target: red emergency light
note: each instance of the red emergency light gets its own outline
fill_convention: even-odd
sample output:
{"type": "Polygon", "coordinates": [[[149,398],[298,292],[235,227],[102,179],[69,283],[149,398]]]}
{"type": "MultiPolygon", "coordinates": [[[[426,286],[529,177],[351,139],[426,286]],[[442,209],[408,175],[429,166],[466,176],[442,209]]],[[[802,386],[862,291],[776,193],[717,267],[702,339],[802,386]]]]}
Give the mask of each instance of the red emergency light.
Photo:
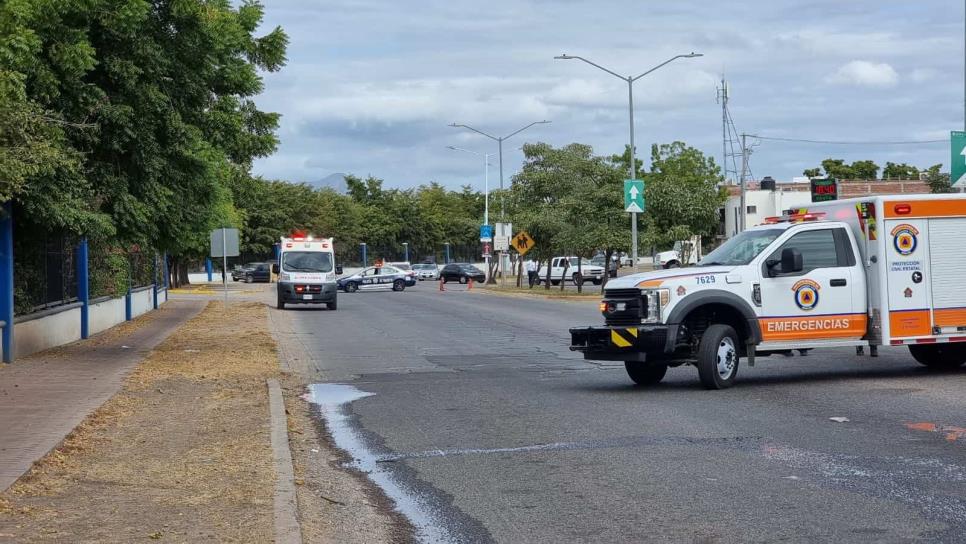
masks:
{"type": "Polygon", "coordinates": [[[912,209],[910,204],[897,204],[894,208],[895,213],[898,215],[907,215],[911,213],[912,209]]]}

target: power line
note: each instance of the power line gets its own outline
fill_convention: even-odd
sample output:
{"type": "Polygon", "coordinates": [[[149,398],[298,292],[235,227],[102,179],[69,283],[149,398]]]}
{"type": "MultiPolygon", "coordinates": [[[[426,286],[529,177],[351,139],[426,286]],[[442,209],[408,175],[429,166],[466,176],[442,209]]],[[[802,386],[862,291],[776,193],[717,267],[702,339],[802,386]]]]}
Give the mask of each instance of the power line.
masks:
{"type": "Polygon", "coordinates": [[[889,141],[841,141],[819,140],[790,138],[759,136],[761,135],[748,134],[747,136],[761,140],[785,142],[803,143],[829,145],[915,145],[926,144],[949,143],[950,139],[927,140],[889,141]]]}

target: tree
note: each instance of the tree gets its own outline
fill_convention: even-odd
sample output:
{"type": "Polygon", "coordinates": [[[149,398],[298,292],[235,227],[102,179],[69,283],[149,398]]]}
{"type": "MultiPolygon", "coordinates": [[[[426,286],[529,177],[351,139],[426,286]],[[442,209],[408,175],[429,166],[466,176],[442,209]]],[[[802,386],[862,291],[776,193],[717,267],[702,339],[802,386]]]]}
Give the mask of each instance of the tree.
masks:
{"type": "Polygon", "coordinates": [[[878,179],[878,172],[880,167],[870,160],[864,160],[862,161],[856,161],[852,163],[851,168],[855,179],[868,180],[874,180],[878,179]]]}
{"type": "Polygon", "coordinates": [[[803,176],[810,178],[817,178],[821,176],[821,168],[811,168],[803,171],[803,176]]]}
{"type": "Polygon", "coordinates": [[[652,146],[652,171],[645,176],[646,213],[643,214],[645,243],[657,246],[667,246],[676,241],[685,241],[696,235],[709,236],[716,231],[719,219],[719,210],[726,200],[726,194],[718,188],[723,179],[720,170],[711,157],[705,157],[702,152],[681,142],[652,146]]]}
{"type": "Polygon", "coordinates": [[[822,167],[826,176],[838,179],[855,179],[855,171],[841,159],[833,159],[829,158],[822,161],[822,167]]]}
{"type": "Polygon", "coordinates": [[[940,170],[942,166],[940,163],[935,165],[931,166],[925,170],[926,176],[926,182],[929,186],[932,193],[948,193],[953,192],[950,179],[950,174],[941,172],[940,170]]]}
{"type": "Polygon", "coordinates": [[[887,162],[882,174],[882,178],[886,179],[914,180],[919,178],[919,168],[903,163],[898,164],[891,162],[887,162]]]}

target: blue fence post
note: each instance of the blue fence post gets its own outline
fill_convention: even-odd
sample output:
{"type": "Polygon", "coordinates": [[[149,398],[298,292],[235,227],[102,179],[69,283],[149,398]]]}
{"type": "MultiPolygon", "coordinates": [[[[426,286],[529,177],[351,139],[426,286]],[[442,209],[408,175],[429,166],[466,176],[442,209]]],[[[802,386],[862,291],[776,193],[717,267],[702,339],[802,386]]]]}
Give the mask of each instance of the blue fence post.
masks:
{"type": "Polygon", "coordinates": [[[2,360],[6,363],[12,363],[14,358],[14,271],[12,203],[6,202],[0,211],[0,320],[5,322],[2,332],[2,360]]]}
{"type": "Polygon", "coordinates": [[[213,281],[213,271],[212,262],[210,257],[206,257],[206,264],[205,264],[207,276],[207,280],[209,283],[213,281]]]}
{"type": "Polygon", "coordinates": [[[77,279],[77,295],[79,300],[82,304],[81,309],[81,338],[85,339],[89,337],[89,306],[90,302],[89,289],[89,258],[88,241],[86,237],[80,240],[77,249],[76,269],[77,279]]]}
{"type": "Polygon", "coordinates": [[[132,266],[130,258],[130,255],[127,256],[128,262],[128,282],[127,291],[125,297],[125,317],[126,321],[131,321],[133,312],[132,305],[132,284],[133,280],[132,275],[132,266]]]}
{"type": "Polygon", "coordinates": [[[153,309],[158,309],[158,292],[159,288],[158,281],[158,255],[159,254],[155,253],[153,259],[153,268],[152,272],[153,284],[152,288],[153,296],[153,309]]]}
{"type": "Polygon", "coordinates": [[[163,286],[166,291],[169,287],[169,277],[168,270],[167,255],[165,251],[162,255],[162,264],[163,286]]]}

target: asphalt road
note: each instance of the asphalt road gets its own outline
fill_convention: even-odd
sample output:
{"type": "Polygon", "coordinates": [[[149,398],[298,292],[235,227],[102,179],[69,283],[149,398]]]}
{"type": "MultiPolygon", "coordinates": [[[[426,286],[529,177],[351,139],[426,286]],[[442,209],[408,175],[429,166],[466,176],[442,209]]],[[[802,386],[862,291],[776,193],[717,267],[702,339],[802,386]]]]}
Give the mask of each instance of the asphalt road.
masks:
{"type": "Polygon", "coordinates": [[[725,391],[703,391],[693,367],[672,368],[662,384],[650,388],[634,387],[619,364],[590,364],[568,351],[568,326],[600,322],[595,303],[501,296],[449,286],[443,294],[431,283],[401,292],[340,294],[338,312],[301,308],[272,314],[289,330],[285,340],[302,348],[301,371],[319,382],[349,384],[372,395],[344,405],[344,420],[378,462],[372,466],[421,505],[436,533],[463,542],[659,541],[664,542],[966,542],[966,370],[943,374],[929,373],[900,349],[883,349],[879,358],[856,357],[853,350],[814,351],[807,356],[761,358],[756,368],[740,367],[738,385],[725,391]]]}

